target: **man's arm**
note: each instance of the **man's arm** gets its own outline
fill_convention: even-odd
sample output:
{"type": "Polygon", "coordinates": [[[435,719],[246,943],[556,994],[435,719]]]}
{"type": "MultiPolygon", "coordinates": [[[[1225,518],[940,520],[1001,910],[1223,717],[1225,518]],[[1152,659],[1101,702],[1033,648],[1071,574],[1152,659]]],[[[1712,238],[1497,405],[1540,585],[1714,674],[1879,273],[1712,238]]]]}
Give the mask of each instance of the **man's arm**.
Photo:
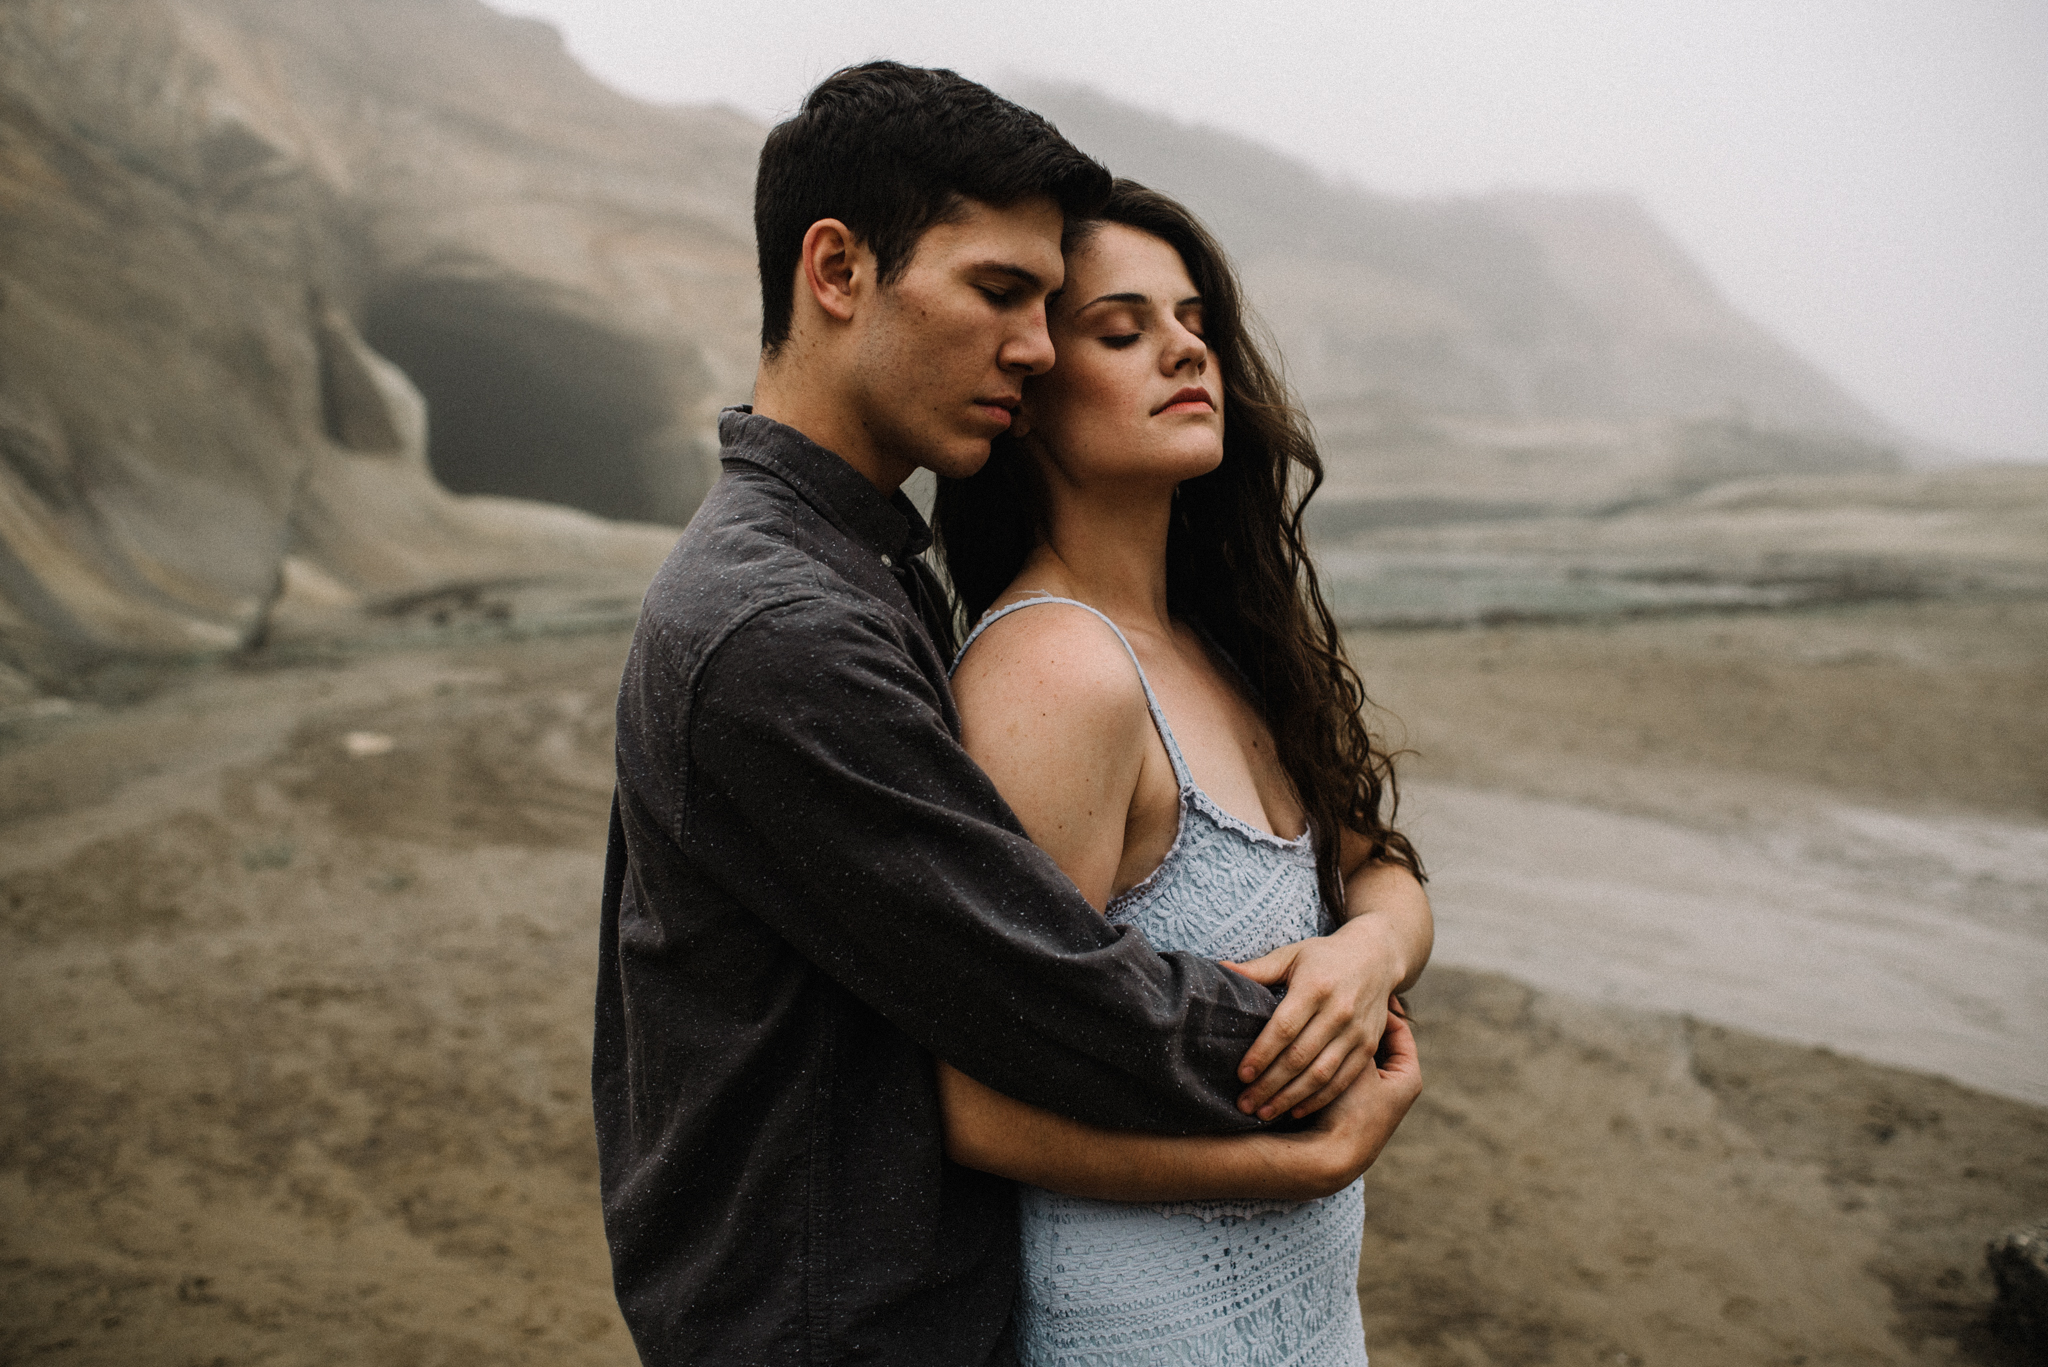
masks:
{"type": "Polygon", "coordinates": [[[680,661],[663,661],[659,640],[622,692],[621,785],[627,801],[648,790],[647,815],[658,824],[662,790],[687,793],[667,834],[735,899],[805,958],[920,1044],[1012,1097],[1102,1126],[1182,1133],[1244,1129],[1257,1124],[1235,1108],[1235,1067],[1272,1010],[1268,990],[1195,955],[1158,955],[1138,936],[1107,925],[1022,829],[947,727],[942,699],[912,660],[893,615],[807,598],[767,609],[735,631],[689,679],[680,661]],[[664,733],[682,687],[692,689],[688,735],[664,733]]]}
{"type": "Polygon", "coordinates": [[[1311,1129],[1293,1134],[1171,1137],[1106,1130],[1067,1119],[1011,1099],[941,1063],[939,1079],[948,1155],[958,1163],[1070,1195],[1122,1201],[1253,1199],[1305,1200],[1328,1195],[1344,1187],[1374,1161],[1421,1091],[1421,1072],[1409,1026],[1397,1016],[1389,1019],[1376,1061],[1333,1105],[1321,1111],[1311,1129]]]}

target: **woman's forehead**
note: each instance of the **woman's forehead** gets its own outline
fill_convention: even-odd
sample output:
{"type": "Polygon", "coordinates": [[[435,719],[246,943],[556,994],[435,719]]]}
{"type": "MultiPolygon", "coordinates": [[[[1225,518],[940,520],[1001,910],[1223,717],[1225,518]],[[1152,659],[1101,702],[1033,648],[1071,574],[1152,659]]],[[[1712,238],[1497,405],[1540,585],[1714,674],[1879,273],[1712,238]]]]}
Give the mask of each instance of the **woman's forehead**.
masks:
{"type": "Polygon", "coordinates": [[[1068,312],[1078,311],[1106,299],[1129,303],[1137,301],[1131,296],[1153,303],[1177,304],[1196,293],[1189,274],[1176,249],[1161,238],[1121,224],[1103,224],[1072,249],[1066,258],[1067,274],[1061,303],[1068,312]]]}

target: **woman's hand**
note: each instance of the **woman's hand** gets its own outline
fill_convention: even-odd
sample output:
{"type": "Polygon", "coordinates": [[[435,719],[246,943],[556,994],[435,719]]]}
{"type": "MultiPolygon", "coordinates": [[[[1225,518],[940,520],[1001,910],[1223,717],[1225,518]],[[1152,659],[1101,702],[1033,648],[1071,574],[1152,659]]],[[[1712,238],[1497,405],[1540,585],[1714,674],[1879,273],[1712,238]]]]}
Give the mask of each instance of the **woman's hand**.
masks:
{"type": "Polygon", "coordinates": [[[1286,996],[1239,1066],[1239,1079],[1250,1084],[1238,1099],[1239,1110],[1266,1120],[1290,1112],[1297,1118],[1316,1112],[1345,1091],[1370,1062],[1387,1020],[1384,1002],[1413,985],[1429,959],[1433,943],[1433,921],[1428,899],[1416,874],[1402,865],[1374,860],[1365,839],[1347,830],[1342,841],[1346,918],[1338,932],[1283,947],[1248,963],[1226,965],[1266,985],[1287,987],[1286,996]]]}
{"type": "Polygon", "coordinates": [[[1313,1126],[1297,1135],[1265,1134],[1258,1138],[1295,1143],[1315,1174],[1304,1197],[1327,1196],[1347,1186],[1373,1164],[1422,1091],[1422,1073],[1412,1029],[1390,998],[1385,1027],[1375,1056],[1368,1059],[1357,1085],[1349,1088],[1317,1116],[1313,1126]]]}
{"type": "Polygon", "coordinates": [[[1252,961],[1224,965],[1269,987],[1286,986],[1284,999],[1239,1066],[1239,1079],[1250,1084],[1237,1101],[1240,1110],[1266,1120],[1288,1112],[1298,1118],[1317,1112],[1346,1091],[1371,1064],[1388,1019],[1388,1000],[1407,975],[1406,965],[1371,917],[1351,920],[1332,934],[1289,944],[1252,961]]]}

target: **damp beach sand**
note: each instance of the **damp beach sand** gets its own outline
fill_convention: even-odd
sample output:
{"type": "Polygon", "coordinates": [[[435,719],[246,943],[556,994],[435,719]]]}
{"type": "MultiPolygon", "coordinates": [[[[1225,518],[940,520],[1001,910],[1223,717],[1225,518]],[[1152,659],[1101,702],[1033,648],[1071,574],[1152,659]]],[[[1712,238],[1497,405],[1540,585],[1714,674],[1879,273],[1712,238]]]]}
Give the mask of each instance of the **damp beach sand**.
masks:
{"type": "MultiPolygon", "coordinates": [[[[1437,872],[1441,954],[1416,997],[1429,1091],[1371,1176],[1361,1295],[1379,1366],[1530,1363],[2017,1363],[1986,1328],[1985,1240],[2048,1209],[2048,1066],[2042,1061],[2048,753],[2048,605],[2029,600],[1355,635],[1360,662],[1414,746],[1407,807],[1437,872]]],[[[0,1363],[631,1363],[633,1354],[610,1298],[585,1091],[595,916],[610,773],[610,709],[624,636],[596,633],[208,669],[136,684],[125,703],[16,709],[0,742],[0,1029],[0,1363]]]]}

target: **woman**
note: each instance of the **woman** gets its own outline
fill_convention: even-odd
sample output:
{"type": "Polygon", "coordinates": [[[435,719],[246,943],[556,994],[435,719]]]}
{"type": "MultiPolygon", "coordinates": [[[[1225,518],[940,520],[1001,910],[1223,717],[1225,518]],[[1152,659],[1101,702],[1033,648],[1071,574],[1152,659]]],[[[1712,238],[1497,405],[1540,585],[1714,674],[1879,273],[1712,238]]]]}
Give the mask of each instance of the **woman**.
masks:
{"type": "MultiPolygon", "coordinates": [[[[942,487],[935,518],[943,558],[976,626],[955,668],[964,740],[1032,835],[1112,921],[1137,926],[1157,948],[1203,953],[1288,992],[1269,1036],[1311,1067],[1277,1092],[1260,1073],[1281,1052],[1264,1037],[1247,1061],[1245,1107],[1264,1118],[1309,1115],[1338,1099],[1402,1028],[1388,1003],[1422,971],[1432,934],[1414,850],[1390,824],[1394,776],[1358,716],[1364,698],[1306,556],[1299,516],[1322,471],[1305,423],[1248,335],[1238,290],[1219,247],[1179,204],[1124,181],[1101,216],[1069,230],[1066,286],[1048,318],[1059,362],[1028,386],[1018,422],[979,476],[942,487]]],[[[942,1068],[949,1151],[957,1161],[1023,1182],[1024,1267],[1017,1344],[1021,1362],[1364,1363],[1355,1285],[1363,1209],[1357,1181],[1329,1194],[1261,1181],[1230,1160],[1237,1138],[1177,1139],[1105,1133],[1017,1102],[942,1068]]]]}

